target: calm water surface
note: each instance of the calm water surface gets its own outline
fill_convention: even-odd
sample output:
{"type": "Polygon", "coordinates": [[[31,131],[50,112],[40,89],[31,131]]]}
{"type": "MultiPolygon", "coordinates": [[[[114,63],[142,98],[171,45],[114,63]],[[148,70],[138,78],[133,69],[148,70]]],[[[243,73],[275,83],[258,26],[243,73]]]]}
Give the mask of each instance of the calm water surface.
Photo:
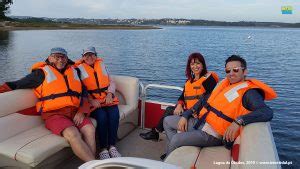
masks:
{"type": "MultiPolygon", "coordinates": [[[[46,30],[15,31],[5,32],[0,32],[0,83],[7,81],[12,81],[22,77],[27,74],[32,64],[45,58],[49,53],[50,48],[57,46],[65,47],[69,53],[69,57],[74,60],[80,57],[83,47],[94,45],[99,51],[99,55],[103,57],[111,74],[135,76],[139,78],[144,84],[155,83],[170,85],[183,86],[185,79],[184,73],[187,56],[192,52],[200,52],[205,56],[209,70],[216,71],[222,79],[224,75],[224,61],[230,54],[238,54],[244,57],[248,62],[249,76],[262,80],[274,88],[280,96],[275,100],[267,103],[274,111],[274,117],[271,123],[279,155],[281,161],[292,161],[294,166],[281,166],[285,168],[299,168],[300,148],[299,144],[300,138],[300,97],[300,29],[243,28],[221,27],[164,27],[160,30],[46,30]]],[[[160,100],[169,92],[157,90],[150,93],[154,98],[160,100]]],[[[175,92],[173,97],[166,100],[174,102],[180,94],[175,92]]]]}

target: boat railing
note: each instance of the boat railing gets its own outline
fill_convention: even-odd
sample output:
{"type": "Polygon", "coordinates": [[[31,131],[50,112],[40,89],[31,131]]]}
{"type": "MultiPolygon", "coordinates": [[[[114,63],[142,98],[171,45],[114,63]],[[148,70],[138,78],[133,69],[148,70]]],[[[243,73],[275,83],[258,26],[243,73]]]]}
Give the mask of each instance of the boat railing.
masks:
{"type": "Polygon", "coordinates": [[[144,129],[145,127],[145,104],[147,100],[146,101],[147,97],[147,90],[155,88],[162,89],[167,89],[183,91],[183,89],[182,87],[167,85],[153,84],[149,84],[145,86],[144,85],[142,82],[139,83],[140,87],[140,92],[141,108],[141,117],[140,115],[141,128],[144,129]]]}

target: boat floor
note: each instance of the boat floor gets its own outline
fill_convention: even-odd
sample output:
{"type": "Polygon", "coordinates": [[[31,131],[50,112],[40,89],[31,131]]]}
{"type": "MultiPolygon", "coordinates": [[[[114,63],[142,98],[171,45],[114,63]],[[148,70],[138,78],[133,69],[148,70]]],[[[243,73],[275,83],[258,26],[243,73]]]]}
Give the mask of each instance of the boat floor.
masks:
{"type": "MultiPolygon", "coordinates": [[[[164,152],[166,143],[166,138],[165,134],[160,134],[160,139],[158,142],[149,140],[145,140],[140,137],[139,134],[145,132],[150,131],[148,130],[143,130],[139,128],[137,128],[124,138],[123,139],[118,141],[116,146],[123,157],[137,157],[150,159],[157,160],[161,160],[160,157],[164,152]]],[[[77,168],[84,163],[74,155],[71,159],[68,159],[63,162],[55,168],[72,169],[77,168]]]]}

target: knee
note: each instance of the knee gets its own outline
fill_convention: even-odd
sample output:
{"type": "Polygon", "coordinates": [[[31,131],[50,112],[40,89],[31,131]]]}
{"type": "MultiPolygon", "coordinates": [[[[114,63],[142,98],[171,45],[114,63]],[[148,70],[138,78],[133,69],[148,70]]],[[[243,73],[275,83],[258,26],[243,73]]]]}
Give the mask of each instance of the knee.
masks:
{"type": "Polygon", "coordinates": [[[177,134],[173,136],[170,142],[171,145],[175,148],[177,148],[181,146],[183,144],[181,144],[183,140],[183,138],[179,135],[177,134]]]}
{"type": "Polygon", "coordinates": [[[170,120],[172,117],[173,116],[169,116],[165,117],[163,121],[163,125],[164,127],[168,127],[169,125],[170,120]]]}
{"type": "Polygon", "coordinates": [[[73,126],[66,128],[63,132],[63,137],[65,137],[68,141],[73,139],[77,139],[81,138],[81,136],[77,128],[73,126]]]}
{"type": "Polygon", "coordinates": [[[85,136],[90,136],[93,135],[91,136],[95,135],[95,126],[94,128],[93,124],[88,124],[84,126],[81,128],[82,135],[83,134],[85,136]]]}

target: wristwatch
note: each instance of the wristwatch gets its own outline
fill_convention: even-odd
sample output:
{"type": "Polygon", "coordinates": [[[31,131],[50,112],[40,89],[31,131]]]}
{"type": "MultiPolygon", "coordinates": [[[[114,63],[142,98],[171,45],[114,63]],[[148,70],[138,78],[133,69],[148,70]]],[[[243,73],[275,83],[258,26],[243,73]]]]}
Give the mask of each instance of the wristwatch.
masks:
{"type": "Polygon", "coordinates": [[[242,118],[243,117],[238,117],[234,122],[239,125],[241,126],[245,126],[244,121],[242,118]]]}

